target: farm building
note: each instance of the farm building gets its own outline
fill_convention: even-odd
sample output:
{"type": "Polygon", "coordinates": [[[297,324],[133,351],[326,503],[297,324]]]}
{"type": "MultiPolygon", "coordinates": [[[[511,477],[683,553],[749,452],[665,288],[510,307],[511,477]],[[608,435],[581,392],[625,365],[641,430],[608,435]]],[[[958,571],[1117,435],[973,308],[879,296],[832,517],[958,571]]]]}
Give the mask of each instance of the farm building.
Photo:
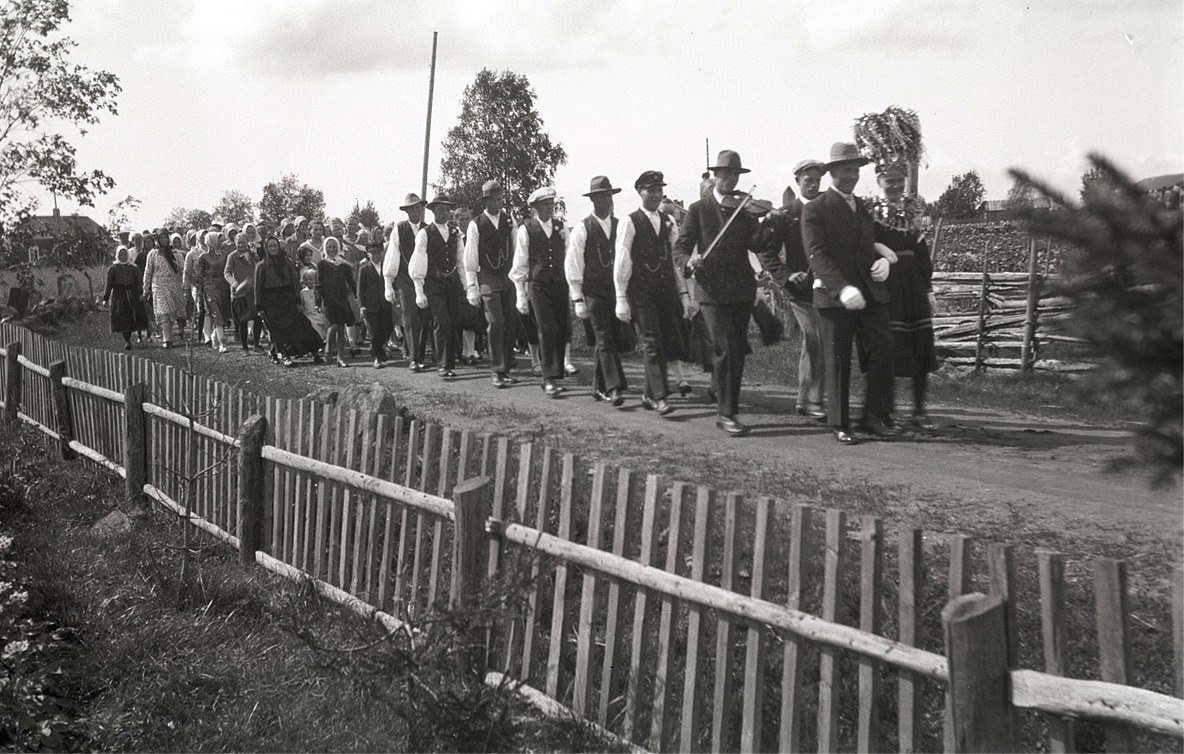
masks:
{"type": "Polygon", "coordinates": [[[114,251],[114,243],[106,229],[91,218],[77,214],[63,216],[56,207],[51,215],[31,216],[18,227],[17,232],[25,246],[27,261],[34,264],[60,256],[54,252],[65,251],[72,264],[91,264],[107,260],[114,251]]]}

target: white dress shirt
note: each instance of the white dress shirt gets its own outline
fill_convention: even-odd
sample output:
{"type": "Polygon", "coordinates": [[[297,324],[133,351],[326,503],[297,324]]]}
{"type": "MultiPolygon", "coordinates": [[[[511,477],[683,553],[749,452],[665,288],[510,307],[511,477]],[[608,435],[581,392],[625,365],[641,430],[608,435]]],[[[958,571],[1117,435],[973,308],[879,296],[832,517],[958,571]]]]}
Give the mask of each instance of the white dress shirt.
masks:
{"type": "MultiPolygon", "coordinates": [[[[417,233],[415,239],[415,247],[409,262],[409,274],[414,284],[417,297],[424,295],[424,282],[427,276],[428,268],[428,256],[427,252],[428,240],[427,226],[423,226],[417,233]]],[[[449,237],[449,228],[447,224],[435,224],[436,229],[446,241],[449,237]]],[[[460,260],[454,260],[454,264],[460,260]]]]}
{"type": "MultiPolygon", "coordinates": [[[[632,213],[618,225],[618,234],[614,262],[613,279],[618,300],[626,297],[633,269],[631,250],[636,234],[632,213]]],[[[681,297],[687,294],[686,281],[676,269],[672,258],[671,269],[676,289],[681,297]]],[[[647,216],[656,234],[660,233],[661,213],[657,211],[651,212],[642,207],[641,212],[647,216]]],[[[673,218],[668,216],[667,237],[672,248],[678,234],[677,225],[673,218]]]]}
{"type": "MultiPolygon", "coordinates": [[[[476,218],[469,223],[463,247],[462,267],[467,290],[478,287],[479,251],[480,233],[476,218]]],[[[500,215],[491,215],[487,210],[482,212],[492,224],[495,229],[500,229],[500,215]]],[[[511,219],[511,234],[513,235],[513,223],[511,219]]]]}
{"type": "MultiPolygon", "coordinates": [[[[527,280],[529,276],[529,248],[530,242],[526,224],[518,226],[515,236],[515,249],[509,279],[515,284],[518,301],[523,302],[528,299],[527,290],[527,280]]],[[[548,221],[539,223],[546,238],[550,239],[553,232],[554,218],[548,221]]],[[[566,230],[559,230],[561,236],[565,235],[566,230]]]]}
{"type": "MultiPolygon", "coordinates": [[[[587,239],[587,228],[582,220],[574,226],[569,235],[565,263],[565,276],[568,282],[570,298],[574,301],[583,298],[583,291],[582,286],[585,267],[585,254],[587,239]]],[[[605,218],[592,215],[603,229],[605,237],[611,239],[613,214],[605,218]]]]}
{"type": "MultiPolygon", "coordinates": [[[[395,303],[397,299],[397,293],[394,286],[394,282],[401,268],[402,259],[399,235],[397,225],[387,242],[386,250],[381,272],[385,282],[386,297],[391,303],[395,303]]],[[[417,234],[424,226],[422,222],[418,224],[410,223],[413,235],[417,234]]]]}

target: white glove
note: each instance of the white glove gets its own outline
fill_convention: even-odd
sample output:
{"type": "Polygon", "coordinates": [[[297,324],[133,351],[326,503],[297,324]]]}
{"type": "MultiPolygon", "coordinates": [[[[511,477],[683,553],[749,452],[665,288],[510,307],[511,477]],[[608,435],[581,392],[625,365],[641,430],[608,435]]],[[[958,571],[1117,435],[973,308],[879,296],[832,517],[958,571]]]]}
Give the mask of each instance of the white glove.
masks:
{"type": "Polygon", "coordinates": [[[387,301],[392,304],[396,303],[397,298],[397,294],[394,288],[390,286],[386,286],[384,289],[384,296],[387,301]]]}
{"type": "Polygon", "coordinates": [[[589,315],[586,302],[582,301],[578,301],[574,303],[575,316],[582,320],[587,319],[589,315]]]}
{"type": "Polygon", "coordinates": [[[874,281],[879,282],[883,282],[888,278],[891,266],[891,262],[886,258],[880,258],[871,266],[871,276],[874,281]]]}
{"type": "Polygon", "coordinates": [[[862,294],[856,287],[848,285],[843,288],[839,295],[840,301],[844,307],[849,310],[859,310],[865,308],[866,302],[862,294]]]}
{"type": "Polygon", "coordinates": [[[529,309],[529,300],[524,297],[518,297],[516,307],[519,313],[523,315],[528,315],[530,310],[529,309]]]}
{"type": "Polygon", "coordinates": [[[481,298],[479,289],[475,287],[470,287],[467,292],[467,301],[471,306],[476,307],[479,305],[481,298]]]}
{"type": "Polygon", "coordinates": [[[893,264],[897,263],[898,257],[894,251],[883,243],[875,242],[874,247],[877,254],[888,261],[893,264]]]}
{"type": "Polygon", "coordinates": [[[931,315],[936,313],[937,309],[937,300],[934,292],[931,290],[927,292],[928,302],[930,306],[931,311],[931,315]]]}
{"type": "Polygon", "coordinates": [[[684,319],[692,319],[695,315],[698,306],[688,297],[682,298],[683,312],[684,319]]]}
{"type": "Polygon", "coordinates": [[[618,298],[615,310],[615,314],[618,319],[623,322],[629,322],[631,318],[630,307],[626,298],[618,298]]]}
{"type": "Polygon", "coordinates": [[[417,293],[416,298],[416,306],[421,309],[426,309],[429,305],[428,298],[425,294],[421,293],[417,293]]]}

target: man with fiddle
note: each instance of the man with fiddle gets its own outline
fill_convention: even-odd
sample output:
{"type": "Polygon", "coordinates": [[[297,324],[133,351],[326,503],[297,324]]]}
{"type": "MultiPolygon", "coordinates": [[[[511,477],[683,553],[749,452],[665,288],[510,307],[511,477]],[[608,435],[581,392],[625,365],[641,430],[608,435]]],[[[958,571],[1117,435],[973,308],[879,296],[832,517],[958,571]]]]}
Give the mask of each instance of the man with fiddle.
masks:
{"type": "Polygon", "coordinates": [[[742,166],[740,155],[731,149],[719,153],[716,165],[710,168],[716,178],[711,193],[691,205],[673,249],[675,267],[686,277],[691,277],[713,352],[713,381],[718,383],[717,426],[730,436],[743,436],[749,429],[737,419],[747,341],[747,331],[756,292],[756,279],[747,254],[759,248],[759,225],[756,218],[742,209],[744,200],[735,196],[734,191],[740,175],[750,171],[742,166]]]}
{"type": "Polygon", "coordinates": [[[814,303],[820,315],[825,364],[829,423],[838,442],[847,446],[858,441],[849,424],[849,392],[852,342],[857,335],[866,358],[866,392],[860,429],[872,435],[885,438],[898,436],[900,430],[882,419],[891,411],[893,384],[892,337],[886,285],[891,262],[875,249],[875,228],[870,210],[853,193],[861,166],[869,162],[852,143],[837,142],[832,146],[830,160],[824,167],[831,177],[832,187],[804,206],[802,217],[803,240],[815,278],[814,303]]]}

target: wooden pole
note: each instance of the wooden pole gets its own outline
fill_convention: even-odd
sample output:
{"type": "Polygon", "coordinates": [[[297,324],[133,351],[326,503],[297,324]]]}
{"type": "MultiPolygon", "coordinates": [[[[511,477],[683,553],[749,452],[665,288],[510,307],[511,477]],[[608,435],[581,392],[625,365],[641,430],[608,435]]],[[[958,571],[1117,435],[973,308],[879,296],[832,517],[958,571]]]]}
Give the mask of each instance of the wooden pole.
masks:
{"type": "Polygon", "coordinates": [[[988,267],[987,242],[984,242],[983,261],[983,267],[979,299],[979,307],[976,332],[975,362],[974,367],[975,371],[981,371],[984,366],[985,329],[986,325],[988,281],[988,267]]]}
{"type": "Polygon", "coordinates": [[[258,414],[252,414],[244,423],[239,433],[239,482],[237,500],[237,522],[240,541],[240,565],[251,566],[256,562],[255,554],[257,550],[266,550],[264,542],[264,469],[262,453],[268,422],[266,418],[258,414]]]}
{"type": "Polygon", "coordinates": [[[4,412],[3,416],[5,424],[13,424],[17,422],[21,396],[21,370],[19,362],[19,356],[21,352],[21,342],[12,342],[5,347],[6,353],[5,363],[6,385],[4,412]]]}
{"type": "Polygon", "coordinates": [[[974,593],[953,599],[942,611],[953,710],[954,742],[953,752],[996,752],[1016,750],[1011,720],[1010,681],[1007,658],[1008,652],[1004,601],[1001,596],[974,593]]]}
{"type": "Polygon", "coordinates": [[[130,384],[125,390],[124,412],[125,420],[124,463],[125,475],[125,496],[128,506],[143,507],[147,505],[147,499],[144,493],[144,487],[148,480],[147,473],[147,420],[143,407],[146,391],[144,383],[130,384]]]}
{"type": "Polygon", "coordinates": [[[1038,271],[1037,244],[1035,236],[1029,236],[1028,283],[1024,331],[1021,348],[1021,371],[1028,372],[1032,370],[1035,360],[1034,350],[1036,346],[1035,337],[1037,325],[1038,310],[1041,281],[1038,271]]]}
{"type": "MultiPolygon", "coordinates": [[[[491,477],[479,476],[462,481],[453,488],[455,520],[452,560],[452,578],[450,588],[450,609],[454,611],[470,609],[476,603],[483,579],[482,555],[488,555],[485,526],[491,507],[493,487],[491,477]]],[[[458,652],[458,667],[464,677],[480,679],[484,677],[483,659],[486,655],[479,645],[484,640],[486,633],[484,627],[477,625],[471,637],[465,639],[467,645],[458,652]]]]}
{"type": "Polygon", "coordinates": [[[427,181],[429,161],[431,123],[433,104],[438,32],[433,32],[429,85],[429,91],[427,108],[421,187],[421,197],[427,198],[427,181]]]}
{"type": "Polygon", "coordinates": [[[66,391],[62,381],[66,370],[65,361],[59,360],[50,364],[49,369],[50,384],[54,407],[56,429],[59,435],[59,447],[61,459],[66,461],[73,460],[77,455],[74,450],[70,448],[70,443],[75,437],[72,415],[66,391]]]}

